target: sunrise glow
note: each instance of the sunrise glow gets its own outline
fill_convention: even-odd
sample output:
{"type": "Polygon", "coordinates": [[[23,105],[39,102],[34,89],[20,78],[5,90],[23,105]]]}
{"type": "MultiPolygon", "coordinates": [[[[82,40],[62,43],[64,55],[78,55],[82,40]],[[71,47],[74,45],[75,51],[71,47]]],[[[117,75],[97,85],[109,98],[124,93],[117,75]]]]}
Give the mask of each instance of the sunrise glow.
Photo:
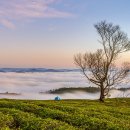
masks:
{"type": "MultiPolygon", "coordinates": [[[[129,16],[130,12],[129,8],[130,2],[129,0],[121,1],[123,0],[108,0],[106,1],[102,0],[98,1],[84,0],[38,0],[5,0],[0,2],[0,49],[0,67],[59,67],[63,68],[67,67],[76,67],[73,63],[73,57],[75,53],[89,51],[93,51],[101,47],[98,41],[98,36],[96,31],[93,25],[98,22],[102,20],[106,20],[115,24],[120,25],[121,29],[128,34],[128,37],[130,37],[130,18],[129,16]]],[[[125,59],[129,62],[130,52],[122,56],[121,60],[125,59]]]]}

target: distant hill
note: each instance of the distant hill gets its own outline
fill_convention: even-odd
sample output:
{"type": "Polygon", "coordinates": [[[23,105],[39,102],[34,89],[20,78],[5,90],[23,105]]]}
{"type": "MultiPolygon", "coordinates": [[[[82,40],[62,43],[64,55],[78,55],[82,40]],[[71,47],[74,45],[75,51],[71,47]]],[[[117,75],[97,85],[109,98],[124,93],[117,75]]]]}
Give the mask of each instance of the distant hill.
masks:
{"type": "Polygon", "coordinates": [[[80,91],[85,92],[94,93],[99,92],[100,89],[96,87],[76,87],[78,88],[74,87],[69,87],[71,88],[61,88],[47,91],[47,93],[54,94],[61,94],[68,93],[72,93],[76,91],[79,91],[82,92],[80,91]]]}
{"type": "MultiPolygon", "coordinates": [[[[99,92],[100,90],[100,88],[96,87],[73,87],[65,88],[66,87],[63,88],[55,89],[47,91],[46,93],[53,94],[58,94],[71,93],[78,91],[79,93],[79,91],[82,92],[95,93],[99,92]]],[[[119,88],[115,89],[117,88],[113,88],[110,90],[116,90],[125,91],[130,90],[130,88],[119,88]]],[[[43,93],[45,92],[41,92],[39,93],[43,93]]]]}
{"type": "Polygon", "coordinates": [[[4,72],[2,73],[6,72],[4,73],[9,72],[13,72],[20,73],[33,72],[31,73],[38,72],[72,72],[70,71],[75,72],[80,71],[77,69],[57,69],[43,68],[0,68],[0,72],[4,72]]]}

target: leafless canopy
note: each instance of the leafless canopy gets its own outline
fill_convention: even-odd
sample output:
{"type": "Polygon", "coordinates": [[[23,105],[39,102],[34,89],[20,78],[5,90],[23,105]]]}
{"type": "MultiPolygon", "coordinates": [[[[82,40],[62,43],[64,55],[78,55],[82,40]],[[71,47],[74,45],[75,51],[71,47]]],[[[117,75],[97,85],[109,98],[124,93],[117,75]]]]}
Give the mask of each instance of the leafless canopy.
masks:
{"type": "Polygon", "coordinates": [[[88,52],[84,54],[78,54],[74,56],[74,60],[76,65],[80,68],[83,73],[88,80],[100,87],[101,91],[100,100],[104,100],[103,99],[108,93],[110,89],[110,87],[114,85],[115,84],[119,83],[127,76],[128,72],[128,64],[126,64],[122,67],[121,68],[117,68],[114,63],[117,58],[119,54],[127,51],[130,50],[130,43],[127,36],[124,32],[121,31],[119,26],[114,26],[114,25],[110,23],[105,23],[107,22],[103,21],[95,25],[95,27],[100,37],[101,38],[99,42],[101,43],[103,47],[102,49],[98,49],[95,53],[88,53],[88,52]]]}

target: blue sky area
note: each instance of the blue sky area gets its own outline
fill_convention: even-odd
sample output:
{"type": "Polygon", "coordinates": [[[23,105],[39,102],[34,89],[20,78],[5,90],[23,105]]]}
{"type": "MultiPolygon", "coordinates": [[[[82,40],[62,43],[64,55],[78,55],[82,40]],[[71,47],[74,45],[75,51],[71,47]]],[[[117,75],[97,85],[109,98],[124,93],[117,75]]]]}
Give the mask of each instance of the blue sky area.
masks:
{"type": "MultiPolygon", "coordinates": [[[[4,0],[0,2],[0,63],[0,67],[58,67],[62,68],[69,67],[74,67],[73,60],[73,56],[75,53],[89,51],[94,51],[98,48],[101,48],[101,44],[97,42],[98,36],[95,29],[93,25],[98,22],[105,20],[108,22],[112,22],[113,24],[120,25],[121,29],[128,34],[128,37],[130,37],[130,10],[129,8],[130,4],[130,0],[4,0]]],[[[125,55],[127,61],[129,58],[130,54],[125,55]]]]}

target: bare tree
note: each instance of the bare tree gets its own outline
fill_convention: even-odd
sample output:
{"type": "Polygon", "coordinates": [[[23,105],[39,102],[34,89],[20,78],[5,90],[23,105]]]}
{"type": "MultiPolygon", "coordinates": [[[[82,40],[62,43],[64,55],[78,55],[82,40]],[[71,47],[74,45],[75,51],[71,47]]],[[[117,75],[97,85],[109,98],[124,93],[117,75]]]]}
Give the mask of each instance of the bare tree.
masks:
{"type": "Polygon", "coordinates": [[[104,101],[105,96],[107,96],[109,91],[112,86],[121,82],[127,75],[129,70],[128,65],[129,64],[125,64],[121,67],[117,67],[115,66],[115,62],[119,54],[127,51],[130,50],[130,42],[128,39],[127,35],[123,32],[121,31],[119,26],[115,26],[111,23],[106,23],[106,21],[101,21],[101,22],[95,25],[95,27],[100,37],[101,38],[99,42],[101,43],[103,47],[102,49],[98,49],[96,52],[92,53],[78,54],[74,56],[74,60],[76,65],[80,68],[83,73],[88,80],[99,87],[100,89],[100,101],[104,101]]]}

